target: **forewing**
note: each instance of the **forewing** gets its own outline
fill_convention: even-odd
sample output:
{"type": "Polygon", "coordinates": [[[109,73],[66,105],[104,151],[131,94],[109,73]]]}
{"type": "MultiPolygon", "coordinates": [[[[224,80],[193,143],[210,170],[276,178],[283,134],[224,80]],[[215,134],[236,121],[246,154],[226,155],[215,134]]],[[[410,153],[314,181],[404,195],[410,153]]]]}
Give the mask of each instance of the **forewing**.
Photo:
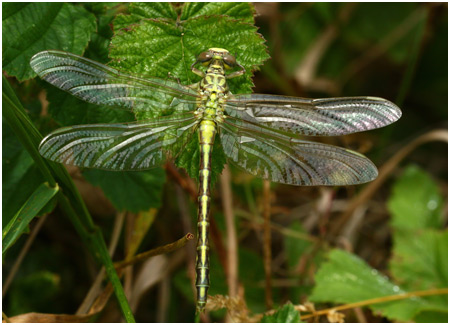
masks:
{"type": "Polygon", "coordinates": [[[114,106],[132,110],[136,112],[153,110],[158,111],[176,111],[180,112],[195,110],[197,93],[190,88],[180,85],[176,82],[157,78],[143,78],[124,73],[94,61],[63,51],[50,50],[38,53],[32,57],[30,64],[34,71],[43,79],[55,86],[87,102],[102,105],[114,106]]]}
{"type": "Polygon", "coordinates": [[[301,135],[320,136],[331,136],[342,135],[379,128],[395,122],[401,117],[401,111],[396,105],[384,99],[375,97],[349,97],[318,99],[312,99],[260,94],[249,94],[247,95],[235,95],[228,98],[225,110],[228,115],[283,131],[301,135]]]}
{"type": "Polygon", "coordinates": [[[231,161],[251,174],[275,182],[293,185],[349,185],[369,182],[377,177],[377,169],[371,161],[359,153],[334,146],[290,138],[282,134],[228,116],[220,125],[220,138],[225,153],[231,161]]]}
{"type": "Polygon", "coordinates": [[[150,122],[141,121],[127,124],[105,124],[83,125],[61,128],[47,135],[42,141],[39,147],[39,152],[46,158],[56,162],[83,167],[110,170],[143,170],[155,167],[162,164],[168,158],[176,156],[191,138],[196,129],[198,121],[192,113],[185,113],[175,118],[171,117],[160,118],[150,122]]]}

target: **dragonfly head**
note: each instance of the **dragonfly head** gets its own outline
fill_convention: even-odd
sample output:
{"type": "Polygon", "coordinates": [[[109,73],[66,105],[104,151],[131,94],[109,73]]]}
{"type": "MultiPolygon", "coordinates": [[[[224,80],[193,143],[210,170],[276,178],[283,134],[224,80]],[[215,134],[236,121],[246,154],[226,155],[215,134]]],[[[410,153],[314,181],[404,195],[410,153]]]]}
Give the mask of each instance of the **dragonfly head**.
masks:
{"type": "Polygon", "coordinates": [[[230,54],[228,50],[220,48],[211,48],[207,51],[201,53],[191,67],[191,69],[198,63],[208,67],[208,69],[216,72],[220,72],[224,73],[224,70],[229,70],[234,68],[238,66],[241,70],[245,72],[244,68],[237,62],[235,57],[230,54]]]}

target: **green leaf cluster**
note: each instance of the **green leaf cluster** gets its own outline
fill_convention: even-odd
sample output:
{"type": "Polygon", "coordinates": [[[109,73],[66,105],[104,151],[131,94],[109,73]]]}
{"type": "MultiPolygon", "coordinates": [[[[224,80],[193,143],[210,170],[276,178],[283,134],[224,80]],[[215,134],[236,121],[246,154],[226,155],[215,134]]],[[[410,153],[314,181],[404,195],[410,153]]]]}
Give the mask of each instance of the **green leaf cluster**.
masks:
{"type": "MultiPolygon", "coordinates": [[[[377,298],[422,290],[446,288],[448,284],[448,235],[446,230],[442,230],[441,208],[442,202],[442,197],[436,184],[428,174],[416,166],[408,166],[393,187],[392,194],[388,204],[392,217],[391,222],[394,242],[389,269],[392,279],[372,268],[355,255],[341,250],[332,250],[328,255],[328,261],[322,264],[315,277],[316,284],[309,299],[315,302],[351,303],[377,298]]],[[[447,319],[447,297],[443,295],[416,297],[369,305],[372,310],[380,313],[390,319],[398,321],[427,321],[439,322],[447,319]]]]}

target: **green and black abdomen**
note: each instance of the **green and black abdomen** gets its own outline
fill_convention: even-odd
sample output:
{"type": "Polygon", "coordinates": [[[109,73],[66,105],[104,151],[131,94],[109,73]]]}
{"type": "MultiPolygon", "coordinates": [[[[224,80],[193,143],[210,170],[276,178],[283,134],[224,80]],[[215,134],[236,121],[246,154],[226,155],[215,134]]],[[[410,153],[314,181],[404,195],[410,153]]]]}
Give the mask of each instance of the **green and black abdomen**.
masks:
{"type": "Polygon", "coordinates": [[[199,133],[200,157],[199,180],[198,203],[199,208],[198,213],[198,221],[197,225],[198,231],[197,256],[196,267],[197,309],[198,312],[202,312],[206,304],[207,296],[207,292],[209,288],[209,224],[210,203],[211,199],[210,192],[211,168],[211,161],[213,145],[216,132],[216,125],[214,121],[205,119],[200,122],[199,133]]]}

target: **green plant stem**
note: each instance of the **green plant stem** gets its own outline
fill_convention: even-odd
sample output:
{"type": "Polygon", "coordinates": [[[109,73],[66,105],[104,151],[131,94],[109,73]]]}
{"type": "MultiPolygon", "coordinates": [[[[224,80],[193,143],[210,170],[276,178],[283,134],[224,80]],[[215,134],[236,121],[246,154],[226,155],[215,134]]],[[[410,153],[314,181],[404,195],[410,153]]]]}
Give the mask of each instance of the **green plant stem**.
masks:
{"type": "Polygon", "coordinates": [[[56,197],[61,208],[72,223],[85,244],[98,262],[100,262],[104,267],[113,287],[121,309],[124,316],[127,322],[135,322],[134,318],[124,292],[119,278],[115,270],[100,229],[95,225],[80,195],[68,173],[62,165],[54,163],[49,163],[41,157],[37,149],[38,145],[42,139],[42,136],[29,119],[14,92],[5,77],[3,76],[2,90],[3,116],[10,125],[25,148],[31,156],[42,173],[46,181],[53,187],[58,183],[63,190],[58,192],[56,197]]]}

